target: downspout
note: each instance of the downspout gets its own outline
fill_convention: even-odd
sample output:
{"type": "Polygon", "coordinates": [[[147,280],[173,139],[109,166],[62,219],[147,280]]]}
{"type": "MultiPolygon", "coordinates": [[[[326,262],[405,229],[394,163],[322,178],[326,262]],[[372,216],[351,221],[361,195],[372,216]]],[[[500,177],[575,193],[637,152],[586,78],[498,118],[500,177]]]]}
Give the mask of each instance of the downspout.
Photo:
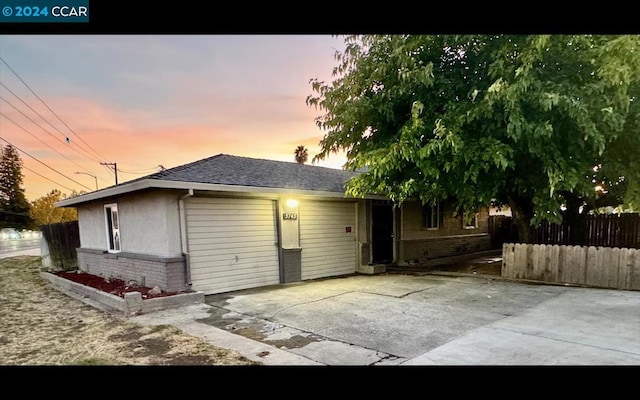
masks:
{"type": "Polygon", "coordinates": [[[189,189],[188,193],[184,195],[179,197],[178,201],[179,209],[180,235],[181,243],[181,247],[182,253],[185,258],[185,281],[188,288],[190,291],[192,284],[191,280],[190,265],[190,259],[188,249],[187,231],[186,214],[184,200],[194,195],[193,189],[189,189]]]}

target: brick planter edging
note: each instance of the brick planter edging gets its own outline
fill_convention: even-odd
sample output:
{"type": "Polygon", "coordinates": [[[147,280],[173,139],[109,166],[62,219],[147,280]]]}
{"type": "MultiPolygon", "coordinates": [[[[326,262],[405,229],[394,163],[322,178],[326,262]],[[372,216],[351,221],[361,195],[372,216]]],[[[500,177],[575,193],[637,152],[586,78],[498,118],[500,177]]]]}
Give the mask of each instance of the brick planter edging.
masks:
{"type": "Polygon", "coordinates": [[[41,277],[51,283],[54,288],[70,296],[96,308],[109,312],[118,311],[123,313],[125,317],[166,309],[178,307],[191,304],[204,303],[204,293],[198,292],[182,293],[170,296],[142,299],[141,292],[134,292],[126,293],[124,298],[60,277],[52,273],[44,271],[40,273],[41,277]]]}

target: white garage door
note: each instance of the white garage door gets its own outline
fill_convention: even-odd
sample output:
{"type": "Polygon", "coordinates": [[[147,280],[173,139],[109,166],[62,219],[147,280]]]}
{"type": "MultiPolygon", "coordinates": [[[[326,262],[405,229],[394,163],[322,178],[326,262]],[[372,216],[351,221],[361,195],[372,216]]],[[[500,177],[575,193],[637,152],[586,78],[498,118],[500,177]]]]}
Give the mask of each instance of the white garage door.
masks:
{"type": "Polygon", "coordinates": [[[259,199],[205,198],[193,197],[186,202],[187,233],[190,262],[192,286],[193,290],[201,291],[207,294],[219,293],[281,283],[280,281],[276,227],[274,210],[275,201],[259,199]]]}
{"type": "Polygon", "coordinates": [[[301,279],[304,280],[355,273],[356,269],[356,248],[355,219],[356,214],[355,203],[347,202],[308,201],[299,203],[300,245],[302,249],[301,256],[301,279]]]}

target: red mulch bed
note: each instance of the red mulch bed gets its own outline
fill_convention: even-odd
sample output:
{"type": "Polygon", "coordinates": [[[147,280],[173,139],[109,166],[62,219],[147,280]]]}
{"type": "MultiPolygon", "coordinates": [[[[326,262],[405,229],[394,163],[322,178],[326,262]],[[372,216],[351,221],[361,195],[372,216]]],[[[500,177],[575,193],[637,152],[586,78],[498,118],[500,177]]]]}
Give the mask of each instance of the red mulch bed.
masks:
{"type": "Polygon", "coordinates": [[[148,292],[153,289],[145,286],[141,286],[134,284],[129,284],[123,280],[119,279],[111,278],[108,279],[81,271],[55,271],[54,274],[58,276],[72,281],[124,298],[124,294],[128,292],[132,292],[136,291],[141,293],[143,299],[145,299],[170,296],[178,294],[177,292],[162,292],[158,294],[149,294],[148,292]]]}

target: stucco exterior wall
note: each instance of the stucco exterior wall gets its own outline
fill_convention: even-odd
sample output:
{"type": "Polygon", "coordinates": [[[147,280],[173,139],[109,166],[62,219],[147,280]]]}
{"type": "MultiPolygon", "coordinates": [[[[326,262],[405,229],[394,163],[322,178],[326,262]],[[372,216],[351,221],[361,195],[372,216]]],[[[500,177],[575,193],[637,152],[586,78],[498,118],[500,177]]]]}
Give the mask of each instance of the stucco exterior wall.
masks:
{"type": "Polygon", "coordinates": [[[80,247],[83,248],[101,250],[107,250],[107,241],[106,224],[104,210],[104,206],[101,202],[100,204],[89,204],[78,207],[78,222],[80,241],[80,247]]]}
{"type": "Polygon", "coordinates": [[[131,253],[153,255],[163,257],[176,257],[182,254],[180,238],[178,199],[181,194],[179,191],[160,190],[156,191],[124,196],[114,199],[78,207],[80,239],[81,248],[100,250],[106,251],[108,247],[104,211],[104,204],[117,204],[120,223],[121,251],[131,253]]]}

